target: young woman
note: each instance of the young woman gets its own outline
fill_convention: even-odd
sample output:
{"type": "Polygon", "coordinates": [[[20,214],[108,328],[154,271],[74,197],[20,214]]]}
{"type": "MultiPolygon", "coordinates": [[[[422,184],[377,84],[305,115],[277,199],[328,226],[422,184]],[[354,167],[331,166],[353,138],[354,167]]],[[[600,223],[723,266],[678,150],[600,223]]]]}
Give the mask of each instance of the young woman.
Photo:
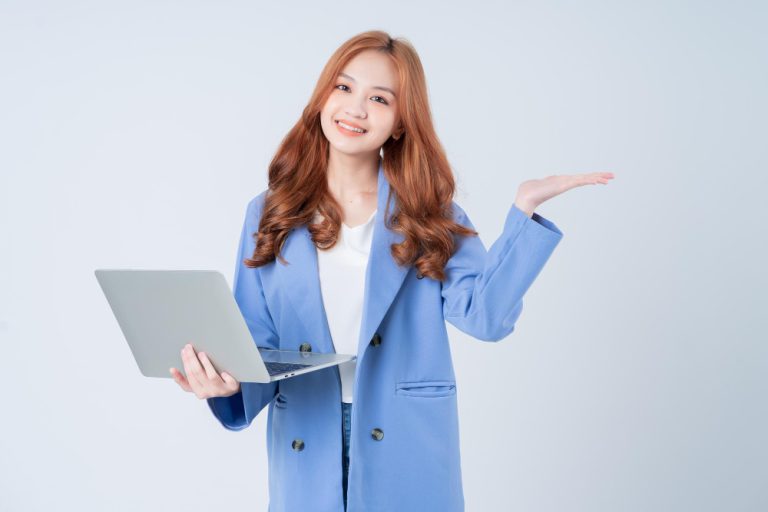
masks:
{"type": "Polygon", "coordinates": [[[501,235],[487,251],[465,212],[454,201],[454,177],[431,121],[424,72],[411,43],[373,30],[351,38],[334,53],[326,65],[302,117],[284,139],[269,167],[269,187],[248,202],[234,277],[234,294],[257,346],[276,349],[357,354],[357,361],[268,384],[237,382],[228,373],[218,374],[206,355],[189,345],[182,352],[185,374],[170,369],[179,386],[207,402],[216,418],[229,430],[244,430],[267,404],[270,512],[321,511],[458,511],[464,508],[460,463],[457,391],[445,321],[479,340],[498,341],[512,333],[522,308],[522,298],[563,236],[559,228],[533,211],[543,202],[576,186],[608,182],[612,173],[552,176],[522,183],[507,214],[501,235]]]}

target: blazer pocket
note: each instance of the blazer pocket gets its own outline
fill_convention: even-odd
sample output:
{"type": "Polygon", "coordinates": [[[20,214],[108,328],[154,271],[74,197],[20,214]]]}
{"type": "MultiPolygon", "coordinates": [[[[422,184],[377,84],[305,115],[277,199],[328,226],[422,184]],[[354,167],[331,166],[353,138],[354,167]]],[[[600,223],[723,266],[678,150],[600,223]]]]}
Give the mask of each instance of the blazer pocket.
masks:
{"type": "Polygon", "coordinates": [[[456,394],[456,386],[455,381],[414,381],[410,382],[398,382],[396,386],[396,394],[404,396],[430,398],[449,396],[456,394]]]}
{"type": "Polygon", "coordinates": [[[284,409],[287,407],[287,403],[285,399],[284,395],[278,392],[275,398],[275,407],[284,409]]]}

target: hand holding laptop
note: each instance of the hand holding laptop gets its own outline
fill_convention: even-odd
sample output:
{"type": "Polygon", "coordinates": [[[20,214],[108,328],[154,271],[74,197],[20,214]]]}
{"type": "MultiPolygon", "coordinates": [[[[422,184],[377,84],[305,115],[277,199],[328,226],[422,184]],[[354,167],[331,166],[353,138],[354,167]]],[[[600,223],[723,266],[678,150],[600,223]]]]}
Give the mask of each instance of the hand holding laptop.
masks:
{"type": "Polygon", "coordinates": [[[194,393],[200,399],[231,396],[240,391],[240,383],[230,375],[225,372],[218,373],[204,352],[196,353],[192,344],[187,344],[181,351],[181,355],[184,366],[184,375],[175,368],[170,368],[170,373],[179,386],[185,391],[194,393]]]}
{"type": "MultiPolygon", "coordinates": [[[[223,275],[219,271],[194,270],[95,269],[95,274],[143,375],[150,377],[174,378],[183,388],[200,396],[226,396],[234,394],[240,389],[240,382],[268,383],[327,368],[356,359],[356,355],[279,349],[267,340],[254,339],[237,302],[223,275]],[[186,377],[175,369],[180,363],[185,366],[186,377]],[[186,348],[190,340],[195,340],[195,347],[186,348]]],[[[313,340],[300,338],[285,343],[298,347],[313,340]]]]}

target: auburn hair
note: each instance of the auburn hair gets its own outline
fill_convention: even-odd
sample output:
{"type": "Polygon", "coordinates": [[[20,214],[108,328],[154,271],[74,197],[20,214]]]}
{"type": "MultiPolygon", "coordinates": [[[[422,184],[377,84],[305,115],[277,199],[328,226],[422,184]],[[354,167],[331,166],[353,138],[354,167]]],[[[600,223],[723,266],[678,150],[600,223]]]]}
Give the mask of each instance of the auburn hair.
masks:
{"type": "Polygon", "coordinates": [[[268,264],[276,259],[288,263],[279,253],[292,228],[306,224],[316,247],[321,250],[333,247],[337,241],[343,216],[341,207],[327,189],[327,171],[329,143],[322,131],[320,117],[322,108],[335,86],[339,74],[350,60],[363,51],[374,50],[388,55],[393,61],[399,76],[398,106],[402,125],[402,135],[397,139],[390,137],[381,148],[382,168],[390,187],[387,206],[394,195],[393,215],[383,220],[387,227],[404,235],[404,241],[390,246],[392,256],[399,265],[413,265],[422,276],[444,281],[446,263],[455,250],[456,236],[478,236],[477,232],[454,221],[451,205],[455,190],[454,178],[444,150],[435,132],[429,107],[426,80],[421,62],[413,46],[404,38],[391,38],[386,32],[376,30],[361,33],[344,42],[333,54],[323,69],[310,99],[299,120],[283,139],[268,168],[269,188],[257,232],[252,234],[257,242],[252,258],[242,260],[246,266],[253,268],[268,264]],[[323,216],[322,222],[312,222],[317,212],[323,216]]]}

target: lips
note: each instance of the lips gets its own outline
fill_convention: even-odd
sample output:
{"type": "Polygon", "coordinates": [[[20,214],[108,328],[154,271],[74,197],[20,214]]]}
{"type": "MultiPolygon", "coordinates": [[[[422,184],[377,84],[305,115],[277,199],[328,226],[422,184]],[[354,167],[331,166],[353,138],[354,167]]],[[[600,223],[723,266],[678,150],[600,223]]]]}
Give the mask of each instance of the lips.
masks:
{"type": "Polygon", "coordinates": [[[340,121],[349,126],[351,126],[355,128],[363,130],[363,134],[367,132],[367,130],[360,126],[345,119],[338,119],[334,121],[337,125],[340,121]]]}

